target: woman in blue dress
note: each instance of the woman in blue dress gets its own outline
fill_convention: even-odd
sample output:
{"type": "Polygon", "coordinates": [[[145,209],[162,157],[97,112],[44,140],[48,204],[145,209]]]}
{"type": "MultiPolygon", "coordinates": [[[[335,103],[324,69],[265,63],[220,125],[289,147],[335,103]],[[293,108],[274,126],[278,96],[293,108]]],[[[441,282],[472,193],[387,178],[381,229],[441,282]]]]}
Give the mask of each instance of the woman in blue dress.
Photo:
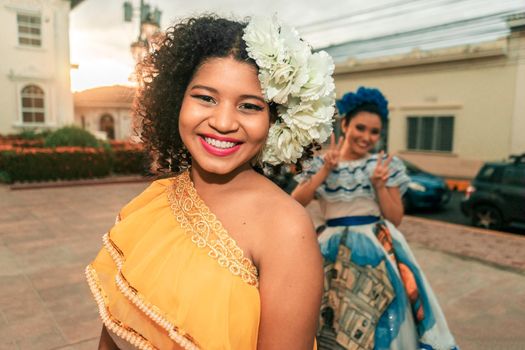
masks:
{"type": "Polygon", "coordinates": [[[401,222],[403,215],[402,197],[410,180],[400,159],[382,153],[370,154],[380,138],[381,130],[388,117],[387,101],[379,90],[361,87],[354,93],[347,93],[336,103],[340,114],[344,116],[341,122],[343,136],[336,142],[333,135],[329,149],[321,156],[315,157],[308,168],[296,177],[299,184],[291,195],[306,207],[316,198],[325,227],[318,238],[325,263],[325,290],[321,312],[322,316],[318,337],[320,349],[392,349],[399,350],[428,349],[443,350],[458,349],[435,296],[403,236],[396,228],[401,222]]]}

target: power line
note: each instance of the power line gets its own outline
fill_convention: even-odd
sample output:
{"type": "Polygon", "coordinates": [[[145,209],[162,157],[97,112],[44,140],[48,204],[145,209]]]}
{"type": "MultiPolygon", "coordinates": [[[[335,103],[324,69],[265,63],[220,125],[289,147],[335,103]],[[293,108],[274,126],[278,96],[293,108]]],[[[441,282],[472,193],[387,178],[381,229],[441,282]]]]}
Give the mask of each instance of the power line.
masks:
{"type": "MultiPolygon", "coordinates": [[[[406,5],[414,4],[414,1],[395,2],[397,6],[389,7],[374,7],[375,13],[379,13],[375,16],[356,20],[348,15],[335,17],[331,19],[325,19],[314,23],[314,24],[323,22],[324,26],[313,27],[308,29],[302,30],[301,33],[322,32],[333,31],[340,27],[352,25],[353,26],[357,24],[368,22],[373,22],[385,18],[392,19],[407,15],[407,13],[422,10],[421,5],[428,7],[430,2],[426,1],[420,1],[409,9],[406,5]],[[381,14],[382,10],[388,10],[391,12],[381,14]]],[[[473,0],[438,0],[438,3],[433,4],[434,7],[445,6],[452,4],[457,5],[457,4],[466,5],[473,2],[473,0]]],[[[373,8],[370,8],[365,10],[356,12],[355,13],[365,12],[373,14],[374,11],[366,11],[373,8]]],[[[491,6],[478,6],[477,8],[478,12],[480,8],[488,8],[491,6]]],[[[305,27],[306,25],[300,27],[305,27]]]]}
{"type": "MultiPolygon", "coordinates": [[[[396,17],[400,15],[405,15],[409,11],[413,11],[420,7],[429,7],[429,1],[407,0],[393,2],[391,7],[383,5],[370,8],[340,16],[319,21],[304,25],[298,27],[301,33],[308,33],[313,31],[328,30],[347,25],[351,23],[352,25],[365,22],[369,22],[386,17],[396,17]],[[378,15],[369,17],[359,20],[354,20],[354,16],[369,14],[373,14],[376,13],[380,13],[378,15]],[[381,12],[389,11],[386,13],[381,14],[381,12]],[[415,7],[410,5],[416,5],[415,7]]],[[[459,3],[471,0],[437,0],[438,3],[433,6],[443,6],[452,3],[459,3]]]]}
{"type": "Polygon", "coordinates": [[[476,35],[476,29],[483,29],[484,34],[489,34],[492,29],[494,35],[504,35],[509,32],[502,19],[510,15],[521,12],[517,10],[510,10],[508,11],[502,11],[494,14],[486,15],[468,19],[463,19],[447,23],[406,31],[385,35],[356,40],[347,40],[336,44],[323,46],[325,50],[329,50],[332,55],[341,50],[346,50],[347,45],[352,45],[352,48],[362,47],[367,45],[390,45],[394,42],[400,43],[403,42],[405,46],[417,40],[422,43],[428,43],[433,39],[427,35],[432,34],[437,38],[439,32],[454,33],[450,35],[464,35],[466,30],[471,35],[476,35]],[[503,29],[495,28],[499,24],[503,29]],[[492,25],[491,29],[484,28],[492,25]]]}
{"type": "Polygon", "coordinates": [[[320,25],[326,23],[332,23],[339,20],[346,19],[350,17],[365,14],[371,13],[380,10],[378,11],[384,10],[386,6],[391,6],[395,7],[401,5],[405,5],[412,2],[421,1],[419,0],[402,0],[400,1],[396,1],[378,6],[372,7],[349,13],[336,17],[328,18],[301,25],[295,27],[298,29],[302,29],[309,30],[305,27],[311,27],[320,25]]]}
{"type": "MultiPolygon", "coordinates": [[[[467,19],[463,19],[455,21],[412,30],[399,33],[397,33],[364,39],[358,40],[353,40],[352,43],[355,44],[360,42],[364,42],[380,38],[384,39],[398,37],[402,36],[417,35],[424,34],[441,30],[453,28],[463,24],[478,26],[483,26],[489,24],[488,22],[492,21],[496,23],[498,19],[519,12],[515,10],[511,10],[509,11],[503,11],[489,15],[485,15],[467,19]]],[[[338,45],[333,45],[334,47],[346,44],[346,43],[338,45]]]]}

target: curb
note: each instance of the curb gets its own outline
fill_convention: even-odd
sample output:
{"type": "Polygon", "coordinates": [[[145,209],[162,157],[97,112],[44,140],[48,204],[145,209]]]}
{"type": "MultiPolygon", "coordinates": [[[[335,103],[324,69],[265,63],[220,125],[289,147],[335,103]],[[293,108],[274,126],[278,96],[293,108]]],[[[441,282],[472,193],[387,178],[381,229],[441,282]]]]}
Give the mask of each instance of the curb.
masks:
{"type": "Polygon", "coordinates": [[[11,190],[17,190],[40,189],[51,188],[72,187],[83,186],[102,185],[117,184],[134,183],[149,182],[155,179],[150,177],[136,176],[119,176],[117,177],[102,178],[92,179],[85,179],[65,181],[36,182],[32,183],[17,183],[7,186],[11,190]]]}

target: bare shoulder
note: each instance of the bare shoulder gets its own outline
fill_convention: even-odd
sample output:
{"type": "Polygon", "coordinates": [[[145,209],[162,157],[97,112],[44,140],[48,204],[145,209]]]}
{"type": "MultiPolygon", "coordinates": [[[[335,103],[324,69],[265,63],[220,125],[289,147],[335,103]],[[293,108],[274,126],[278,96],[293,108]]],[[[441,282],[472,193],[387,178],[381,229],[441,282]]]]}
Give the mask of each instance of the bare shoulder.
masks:
{"type": "Polygon", "coordinates": [[[260,195],[257,200],[258,204],[258,213],[267,232],[274,232],[279,235],[279,239],[296,238],[295,236],[299,234],[303,234],[311,230],[313,234],[313,225],[308,213],[305,208],[288,194],[272,183],[268,179],[268,182],[261,186],[260,195]]]}
{"type": "Polygon", "coordinates": [[[254,258],[260,262],[268,258],[275,262],[284,258],[293,258],[300,259],[305,256],[316,254],[319,250],[315,232],[312,221],[306,209],[288,194],[269,181],[258,184],[258,189],[254,195],[253,201],[257,203],[257,211],[252,215],[256,216],[257,226],[257,240],[256,244],[257,248],[254,252],[254,258]],[[285,250],[287,254],[280,254],[284,252],[285,250]]]}

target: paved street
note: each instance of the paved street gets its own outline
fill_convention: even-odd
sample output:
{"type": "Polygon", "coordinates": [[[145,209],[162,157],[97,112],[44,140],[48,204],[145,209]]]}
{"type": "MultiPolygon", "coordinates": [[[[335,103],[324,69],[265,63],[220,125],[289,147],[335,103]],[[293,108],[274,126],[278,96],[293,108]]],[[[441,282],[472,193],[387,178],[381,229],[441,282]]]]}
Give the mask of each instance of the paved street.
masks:
{"type": "MultiPolygon", "coordinates": [[[[101,236],[111,225],[120,207],[145,187],[144,183],[9,191],[6,186],[0,186],[0,341],[0,349],[96,349],[100,327],[95,305],[84,281],[83,269],[99,250],[101,236]]],[[[459,345],[465,350],[525,349],[525,335],[522,330],[525,323],[525,237],[521,236],[473,229],[469,227],[443,223],[415,217],[406,217],[401,227],[435,290],[459,345]]]]}

